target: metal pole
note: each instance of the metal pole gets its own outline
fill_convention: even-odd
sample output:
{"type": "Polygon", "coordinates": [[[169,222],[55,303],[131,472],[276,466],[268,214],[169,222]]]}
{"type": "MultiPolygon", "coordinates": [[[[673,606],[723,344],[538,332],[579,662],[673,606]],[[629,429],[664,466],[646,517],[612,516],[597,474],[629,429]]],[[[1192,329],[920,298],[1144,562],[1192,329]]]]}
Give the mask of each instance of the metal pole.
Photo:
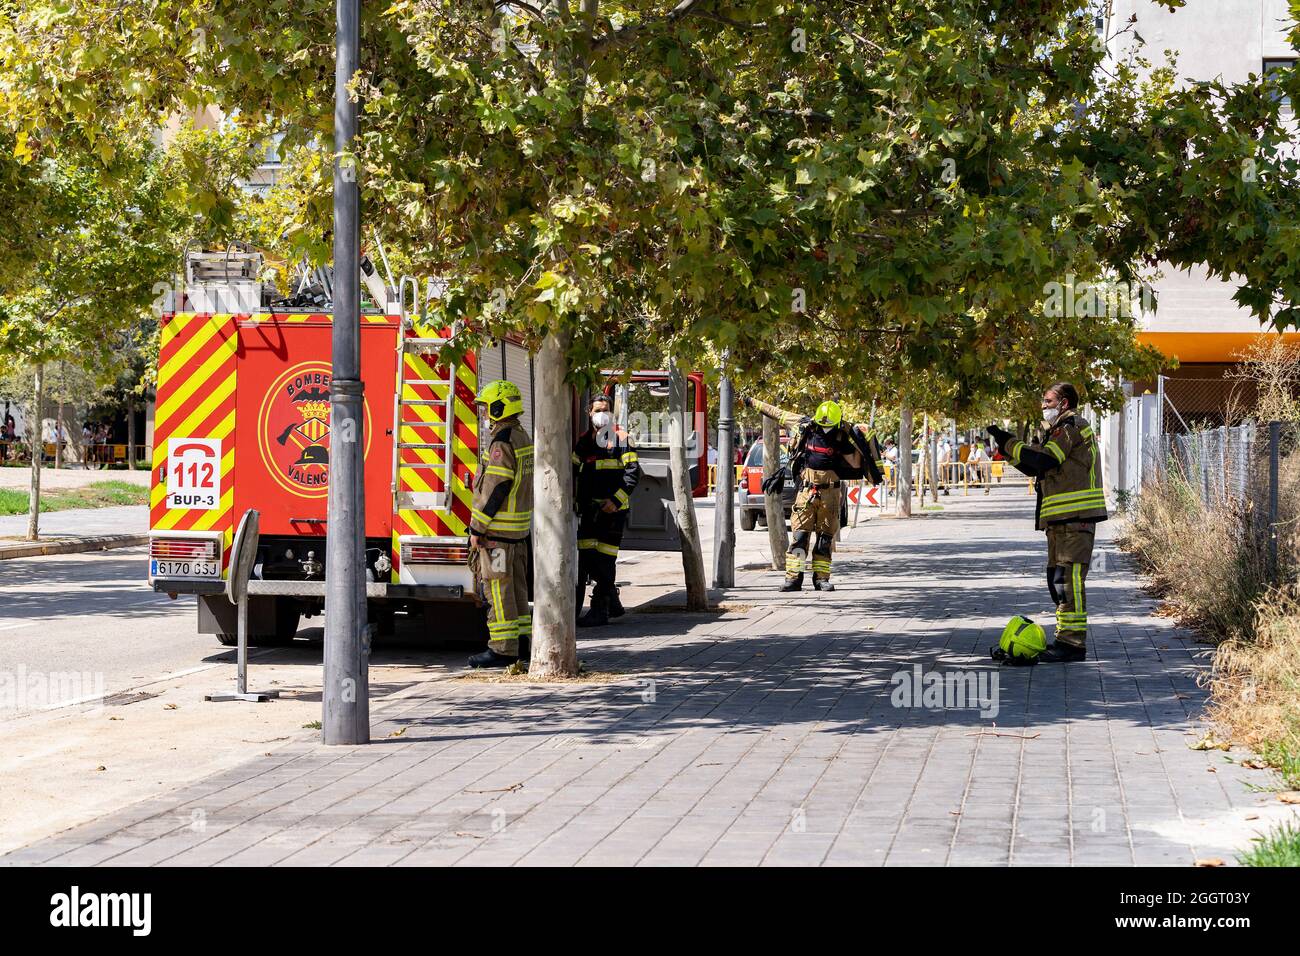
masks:
{"type": "Polygon", "coordinates": [[[1280,444],[1281,422],[1275,421],[1269,423],[1269,533],[1268,548],[1270,577],[1276,580],[1278,568],[1278,556],[1277,533],[1280,444]]]}
{"type": "Polygon", "coordinates": [[[248,632],[247,627],[247,597],[243,596],[237,603],[237,694],[242,695],[247,693],[248,632]]]}
{"type": "MultiPolygon", "coordinates": [[[[713,588],[729,588],[735,585],[735,560],[734,503],[735,478],[734,457],[734,398],[731,379],[724,373],[719,386],[718,427],[718,474],[715,491],[714,564],[713,588]]],[[[723,368],[725,372],[730,352],[723,350],[723,368]]]]}
{"type": "Polygon", "coordinates": [[[1165,409],[1165,395],[1164,386],[1165,376],[1157,374],[1157,405],[1159,410],[1156,419],[1157,434],[1156,439],[1157,454],[1156,461],[1156,472],[1158,478],[1163,473],[1165,453],[1164,448],[1164,437],[1167,430],[1164,425],[1165,409]]]}
{"type": "Polygon", "coordinates": [[[365,593],[363,451],[364,445],[363,384],[360,378],[360,348],[359,193],[356,166],[351,153],[357,129],[357,104],[351,100],[347,88],[358,69],[360,0],[336,0],[336,59],[334,137],[334,313],[332,334],[331,453],[328,505],[322,738],[326,744],[356,744],[369,742],[365,593]]]}
{"type": "Polygon", "coordinates": [[[912,478],[912,456],[913,440],[911,432],[912,426],[912,409],[905,401],[900,407],[899,435],[898,440],[898,458],[895,464],[897,473],[896,482],[896,507],[898,516],[911,516],[912,478]]]}

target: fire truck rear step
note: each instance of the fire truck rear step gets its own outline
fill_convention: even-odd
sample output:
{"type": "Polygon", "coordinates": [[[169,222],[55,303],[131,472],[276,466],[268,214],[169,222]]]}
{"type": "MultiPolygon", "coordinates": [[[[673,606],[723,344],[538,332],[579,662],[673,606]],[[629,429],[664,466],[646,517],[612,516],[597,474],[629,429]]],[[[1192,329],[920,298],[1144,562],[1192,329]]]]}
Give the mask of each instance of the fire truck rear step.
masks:
{"type": "MultiPolygon", "coordinates": [[[[464,589],[458,585],[406,585],[383,582],[366,582],[366,598],[411,598],[458,599],[464,597],[464,589]]],[[[325,597],[327,582],[323,580],[307,581],[283,580],[250,580],[247,585],[248,593],[254,595],[285,597],[325,597]]]]}

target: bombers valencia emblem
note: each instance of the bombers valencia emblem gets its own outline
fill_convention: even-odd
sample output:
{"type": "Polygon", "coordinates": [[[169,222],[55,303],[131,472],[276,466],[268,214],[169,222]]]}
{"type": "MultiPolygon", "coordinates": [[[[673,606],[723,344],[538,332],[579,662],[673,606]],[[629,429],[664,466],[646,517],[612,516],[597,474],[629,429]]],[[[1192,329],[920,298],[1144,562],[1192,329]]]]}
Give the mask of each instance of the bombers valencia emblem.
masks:
{"type": "MultiPolygon", "coordinates": [[[[311,498],[327,496],[331,445],[330,400],[331,367],[324,362],[307,362],[290,369],[271,384],[263,400],[258,423],[258,436],[263,461],[277,483],[295,495],[311,498]]],[[[365,438],[368,452],[370,429],[365,427],[365,438]]],[[[368,427],[369,409],[367,404],[366,415],[368,427]]]]}

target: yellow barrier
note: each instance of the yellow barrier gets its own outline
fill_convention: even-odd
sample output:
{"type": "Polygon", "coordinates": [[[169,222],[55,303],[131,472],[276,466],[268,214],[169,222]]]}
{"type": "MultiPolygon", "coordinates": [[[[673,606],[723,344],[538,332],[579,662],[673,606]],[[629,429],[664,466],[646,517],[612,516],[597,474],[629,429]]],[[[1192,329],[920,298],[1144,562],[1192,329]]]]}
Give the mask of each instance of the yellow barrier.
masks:
{"type": "MultiPolygon", "coordinates": [[[[1008,469],[1005,461],[985,460],[977,463],[949,462],[939,465],[939,488],[963,487],[963,494],[969,495],[971,487],[984,488],[986,494],[993,485],[1002,483],[1015,484],[1025,484],[1032,494],[1033,486],[1023,474],[1013,469],[1008,469]]],[[[886,463],[884,467],[885,480],[892,494],[896,494],[896,463],[886,463]]],[[[921,485],[920,476],[914,467],[913,472],[913,494],[917,493],[921,485]]]]}
{"type": "MultiPolygon", "coordinates": [[[[716,463],[708,466],[707,479],[707,487],[708,493],[714,493],[716,490],[716,479],[718,466],[716,463]]],[[[735,474],[733,484],[738,484],[743,476],[744,469],[744,465],[734,465],[734,470],[735,474]]]]}

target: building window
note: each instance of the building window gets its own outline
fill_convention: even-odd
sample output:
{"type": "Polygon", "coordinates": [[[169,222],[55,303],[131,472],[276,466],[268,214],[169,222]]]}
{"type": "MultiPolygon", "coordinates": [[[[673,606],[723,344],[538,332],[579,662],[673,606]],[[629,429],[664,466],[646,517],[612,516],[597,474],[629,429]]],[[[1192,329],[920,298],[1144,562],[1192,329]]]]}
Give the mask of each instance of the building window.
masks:
{"type": "MultiPolygon", "coordinates": [[[[1296,58],[1278,58],[1274,59],[1264,59],[1263,64],[1263,76],[1267,80],[1270,73],[1282,70],[1288,70],[1294,68],[1296,64],[1296,58]]],[[[1280,89],[1275,88],[1271,94],[1280,99],[1282,112],[1287,119],[1291,118],[1293,114],[1291,99],[1280,89]]]]}

